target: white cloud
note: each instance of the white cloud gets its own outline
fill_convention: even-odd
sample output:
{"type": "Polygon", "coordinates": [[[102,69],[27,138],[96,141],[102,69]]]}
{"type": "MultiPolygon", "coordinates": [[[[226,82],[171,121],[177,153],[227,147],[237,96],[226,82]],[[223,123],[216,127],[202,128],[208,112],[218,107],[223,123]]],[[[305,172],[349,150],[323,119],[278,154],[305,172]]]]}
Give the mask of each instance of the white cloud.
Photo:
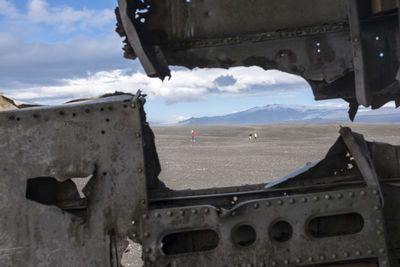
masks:
{"type": "Polygon", "coordinates": [[[138,72],[131,74],[123,70],[103,71],[90,75],[86,78],[66,79],[62,79],[58,85],[46,86],[38,86],[17,90],[5,91],[9,96],[21,100],[47,103],[52,102],[56,99],[60,102],[68,99],[100,95],[106,93],[117,91],[129,92],[133,93],[140,89],[152,99],[161,98],[170,103],[206,100],[209,94],[247,95],[256,94],[281,94],[285,92],[307,88],[309,88],[305,81],[299,77],[277,71],[265,71],[257,67],[238,67],[227,70],[223,69],[206,69],[182,70],[172,71],[172,78],[163,82],[159,79],[149,78],[142,72],[138,72]],[[221,75],[232,75],[237,81],[234,85],[228,86],[216,87],[214,80],[221,75]]]}
{"type": "Polygon", "coordinates": [[[7,0],[0,0],[0,16],[4,16],[12,19],[18,17],[19,15],[18,9],[9,1],[7,0]]]}
{"type": "Polygon", "coordinates": [[[101,28],[107,25],[111,25],[115,19],[113,10],[106,9],[97,11],[84,9],[80,10],[77,10],[67,6],[61,7],[55,7],[51,6],[44,0],[30,0],[28,3],[28,9],[27,16],[30,21],[36,23],[42,23],[54,26],[59,30],[63,32],[73,32],[77,27],[84,30],[90,28],[101,28]]]}
{"type": "Polygon", "coordinates": [[[54,6],[55,1],[50,5],[46,0],[29,0],[27,3],[27,12],[25,13],[20,12],[12,2],[8,0],[0,0],[0,16],[2,16],[6,19],[5,23],[18,20],[18,24],[24,24],[28,27],[30,27],[34,24],[41,25],[41,24],[52,27],[63,33],[69,33],[77,31],[89,31],[92,29],[103,29],[105,26],[110,27],[114,25],[115,17],[114,13],[112,9],[95,10],[85,9],[77,9],[67,6],[54,6]]]}
{"type": "Polygon", "coordinates": [[[316,106],[320,107],[324,107],[341,108],[345,108],[347,109],[349,105],[348,104],[347,102],[343,102],[342,100],[337,100],[342,102],[328,102],[317,104],[316,106]]]}

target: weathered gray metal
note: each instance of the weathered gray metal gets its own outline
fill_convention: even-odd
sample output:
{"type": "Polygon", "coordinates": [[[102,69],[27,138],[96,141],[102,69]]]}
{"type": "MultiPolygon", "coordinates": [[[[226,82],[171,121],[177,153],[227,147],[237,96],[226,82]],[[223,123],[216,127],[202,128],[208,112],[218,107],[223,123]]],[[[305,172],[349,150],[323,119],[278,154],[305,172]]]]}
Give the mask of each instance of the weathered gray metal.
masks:
{"type": "Polygon", "coordinates": [[[135,240],[143,245],[145,266],[305,266],[325,264],[354,264],[368,263],[383,266],[398,266],[399,255],[397,250],[399,217],[390,215],[399,201],[398,196],[399,171],[400,163],[397,156],[400,151],[400,147],[385,144],[364,142],[363,136],[353,132],[348,128],[342,128],[342,135],[328,153],[326,158],[293,177],[285,178],[271,186],[262,185],[188,191],[168,191],[149,194],[149,211],[143,214],[138,222],[135,222],[136,230],[135,240]],[[390,203],[387,208],[382,205],[381,184],[386,202],[390,203]],[[385,154],[385,162],[379,159],[385,154]],[[379,181],[375,180],[379,173],[379,181]]]}
{"type": "MultiPolygon", "coordinates": [[[[357,266],[398,266],[400,257],[399,213],[400,147],[365,141],[362,136],[345,128],[324,159],[270,185],[263,184],[235,187],[177,191],[168,189],[157,179],[160,169],[152,131],[147,125],[143,108],[144,99],[139,92],[136,96],[119,94],[90,101],[51,107],[42,107],[0,112],[0,266],[118,266],[128,237],[143,245],[143,258],[145,266],[318,266],[324,264],[343,264],[357,266]],[[71,178],[91,177],[81,196],[71,178]]],[[[254,0],[223,0],[219,1],[199,0],[177,1],[119,0],[120,10],[116,12],[119,22],[118,33],[127,36],[125,54],[129,58],[139,57],[149,75],[163,78],[169,75],[168,65],[181,65],[189,67],[221,67],[257,65],[266,69],[274,68],[303,76],[312,86],[317,99],[342,97],[350,103],[352,118],[359,104],[378,107],[390,100],[399,101],[399,18],[392,6],[382,5],[383,14],[370,13],[370,1],[312,0],[254,0]],[[388,56],[377,57],[379,50],[388,56]]]]}
{"type": "Polygon", "coordinates": [[[152,133],[146,122],[142,106],[144,101],[139,92],[135,95],[115,95],[94,100],[51,107],[32,108],[0,113],[1,178],[0,189],[0,266],[118,266],[128,237],[143,245],[143,259],[146,266],[303,266],[338,263],[369,263],[381,266],[397,266],[399,235],[397,230],[400,219],[395,213],[400,200],[398,196],[400,180],[399,147],[383,144],[365,142],[362,136],[343,127],[342,135],[328,153],[326,158],[293,176],[283,179],[272,186],[252,185],[238,187],[175,191],[166,188],[157,178],[160,169],[152,133]],[[84,197],[79,196],[72,177],[92,177],[83,190],[84,197]]]}
{"type": "Polygon", "coordinates": [[[121,10],[116,10],[118,21],[117,32],[126,37],[125,56],[150,61],[143,66],[149,75],[163,78],[169,75],[168,65],[178,65],[190,68],[205,67],[259,66],[265,69],[277,69],[302,76],[311,85],[316,100],[336,98],[343,98],[350,103],[350,119],[354,118],[358,105],[370,106],[374,108],[379,108],[388,101],[395,100],[398,106],[400,87],[396,75],[400,69],[400,45],[399,22],[395,2],[388,0],[359,1],[355,0],[283,0],[221,0],[217,2],[210,0],[170,0],[162,1],[140,0],[119,0],[121,10]],[[129,30],[132,26],[138,35],[131,35],[129,30]],[[147,51],[147,57],[143,58],[141,51],[147,51]],[[135,45],[139,40],[141,45],[135,45]]]}
{"type": "Polygon", "coordinates": [[[0,266],[119,266],[122,253],[127,244],[126,239],[133,232],[132,219],[147,210],[143,133],[142,104],[142,98],[129,95],[120,95],[92,101],[52,107],[44,107],[24,109],[0,113],[0,146],[1,150],[0,187],[0,266]],[[77,177],[84,177],[93,175],[84,189],[85,199],[80,199],[76,187],[69,179],[77,177]]]}

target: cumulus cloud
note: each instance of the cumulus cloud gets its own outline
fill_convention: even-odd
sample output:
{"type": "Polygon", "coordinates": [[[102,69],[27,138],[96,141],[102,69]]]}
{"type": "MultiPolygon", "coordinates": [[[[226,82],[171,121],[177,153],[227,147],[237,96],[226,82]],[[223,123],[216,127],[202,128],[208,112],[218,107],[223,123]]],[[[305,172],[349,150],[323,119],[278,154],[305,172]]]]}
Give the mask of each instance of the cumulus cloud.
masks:
{"type": "Polygon", "coordinates": [[[180,102],[197,101],[206,100],[208,96],[212,94],[245,96],[261,94],[266,95],[281,94],[286,92],[307,89],[309,88],[305,81],[299,77],[277,71],[265,71],[257,67],[238,67],[227,70],[223,69],[196,69],[191,71],[187,70],[178,70],[172,71],[172,79],[163,82],[159,79],[149,78],[142,72],[135,72],[132,74],[125,70],[102,71],[85,78],[67,79],[63,79],[59,85],[45,86],[37,86],[24,89],[6,91],[7,95],[20,100],[47,103],[62,102],[72,98],[76,98],[94,96],[115,91],[122,91],[134,93],[139,89],[149,95],[150,99],[162,98],[170,104],[180,102]],[[237,81],[234,85],[217,87],[214,82],[217,77],[231,75],[237,81]]]}
{"type": "Polygon", "coordinates": [[[19,15],[18,9],[9,1],[7,0],[0,0],[0,16],[4,16],[12,19],[18,17],[19,15]]]}
{"type": "Polygon", "coordinates": [[[126,68],[131,67],[134,71],[140,68],[139,63],[135,61],[127,60],[123,59],[121,47],[122,45],[120,38],[116,35],[111,35],[99,40],[81,37],[75,38],[67,42],[51,44],[40,42],[26,42],[17,38],[9,33],[0,33],[0,90],[11,89],[17,89],[23,87],[32,87],[32,85],[50,85],[59,84],[64,79],[68,78],[87,77],[89,73],[95,73],[101,71],[107,71],[120,68],[126,68]]]}
{"type": "Polygon", "coordinates": [[[113,10],[106,9],[97,11],[84,9],[80,10],[77,10],[67,6],[59,7],[52,7],[44,0],[30,0],[28,3],[28,9],[27,16],[29,20],[35,23],[42,23],[54,26],[62,32],[69,32],[74,31],[77,27],[81,29],[86,29],[94,27],[97,28],[101,28],[107,25],[111,25],[115,19],[113,10]]]}
{"type": "Polygon", "coordinates": [[[191,71],[183,68],[173,68],[171,80],[164,81],[148,78],[141,69],[139,62],[123,59],[121,50],[122,44],[121,40],[113,30],[115,17],[111,9],[91,10],[56,5],[57,1],[35,0],[27,0],[26,11],[18,10],[11,0],[0,0],[0,39],[0,91],[19,100],[47,103],[60,103],[68,99],[99,95],[115,91],[135,92],[140,88],[153,99],[160,98],[170,103],[206,100],[211,94],[238,96],[277,94],[308,88],[307,84],[302,78],[276,71],[265,71],[258,67],[222,69],[195,69],[191,71]],[[24,29],[33,26],[38,27],[36,36],[28,41],[20,38],[25,33],[24,29]],[[50,34],[67,41],[49,43],[39,38],[50,34]],[[104,28],[108,30],[96,33],[94,38],[80,37],[88,31],[104,28]],[[13,23],[22,29],[10,31],[7,27],[13,23]]]}
{"type": "Polygon", "coordinates": [[[91,10],[57,5],[57,1],[33,0],[25,0],[26,10],[18,9],[12,0],[0,0],[0,91],[15,89],[57,85],[64,84],[66,79],[86,77],[92,73],[103,71],[109,71],[128,67],[135,71],[140,68],[138,62],[123,59],[122,43],[121,39],[114,31],[115,19],[112,9],[91,10]],[[85,33],[94,29],[94,34],[89,37],[85,33]],[[54,37],[57,41],[47,42],[54,37]],[[73,31],[75,33],[65,33],[73,31]]]}
{"type": "Polygon", "coordinates": [[[6,23],[18,20],[18,24],[24,24],[28,27],[32,27],[32,24],[43,25],[54,28],[63,33],[69,33],[77,31],[89,31],[93,29],[101,29],[107,26],[107,28],[113,27],[115,17],[112,9],[95,10],[83,9],[77,9],[67,6],[58,6],[50,5],[46,0],[31,0],[27,1],[27,9],[26,13],[20,12],[12,2],[8,0],[0,0],[0,15],[6,23]]]}

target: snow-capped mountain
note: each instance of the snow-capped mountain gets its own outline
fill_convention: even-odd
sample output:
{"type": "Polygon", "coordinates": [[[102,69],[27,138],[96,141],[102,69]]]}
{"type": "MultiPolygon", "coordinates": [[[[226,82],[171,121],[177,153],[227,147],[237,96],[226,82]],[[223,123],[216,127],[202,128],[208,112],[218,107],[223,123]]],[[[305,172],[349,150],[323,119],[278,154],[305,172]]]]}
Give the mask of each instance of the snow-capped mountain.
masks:
{"type": "MultiPolygon", "coordinates": [[[[194,118],[194,117],[179,122],[180,125],[251,125],[260,124],[283,123],[318,123],[341,122],[350,122],[348,115],[348,109],[346,108],[326,106],[311,106],[289,105],[281,105],[275,104],[260,107],[256,107],[240,112],[219,116],[194,118]]],[[[373,110],[361,108],[356,115],[355,122],[372,123],[400,123],[400,109],[396,109],[392,107],[384,107],[378,110],[373,110]]]]}

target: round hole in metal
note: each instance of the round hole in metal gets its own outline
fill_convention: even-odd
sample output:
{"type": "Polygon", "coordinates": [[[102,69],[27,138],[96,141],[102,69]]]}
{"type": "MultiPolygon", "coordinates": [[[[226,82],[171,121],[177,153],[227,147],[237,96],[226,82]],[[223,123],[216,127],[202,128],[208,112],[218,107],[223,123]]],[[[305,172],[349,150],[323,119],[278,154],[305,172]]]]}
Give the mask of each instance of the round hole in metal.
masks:
{"type": "Polygon", "coordinates": [[[283,242],[287,241],[291,239],[293,233],[293,229],[291,225],[288,222],[282,220],[275,222],[270,228],[270,235],[272,239],[278,242],[283,242]]]}
{"type": "Polygon", "coordinates": [[[237,245],[239,246],[246,247],[251,245],[255,242],[256,238],[256,232],[252,226],[248,225],[239,225],[233,229],[231,234],[232,242],[237,245]]]}

